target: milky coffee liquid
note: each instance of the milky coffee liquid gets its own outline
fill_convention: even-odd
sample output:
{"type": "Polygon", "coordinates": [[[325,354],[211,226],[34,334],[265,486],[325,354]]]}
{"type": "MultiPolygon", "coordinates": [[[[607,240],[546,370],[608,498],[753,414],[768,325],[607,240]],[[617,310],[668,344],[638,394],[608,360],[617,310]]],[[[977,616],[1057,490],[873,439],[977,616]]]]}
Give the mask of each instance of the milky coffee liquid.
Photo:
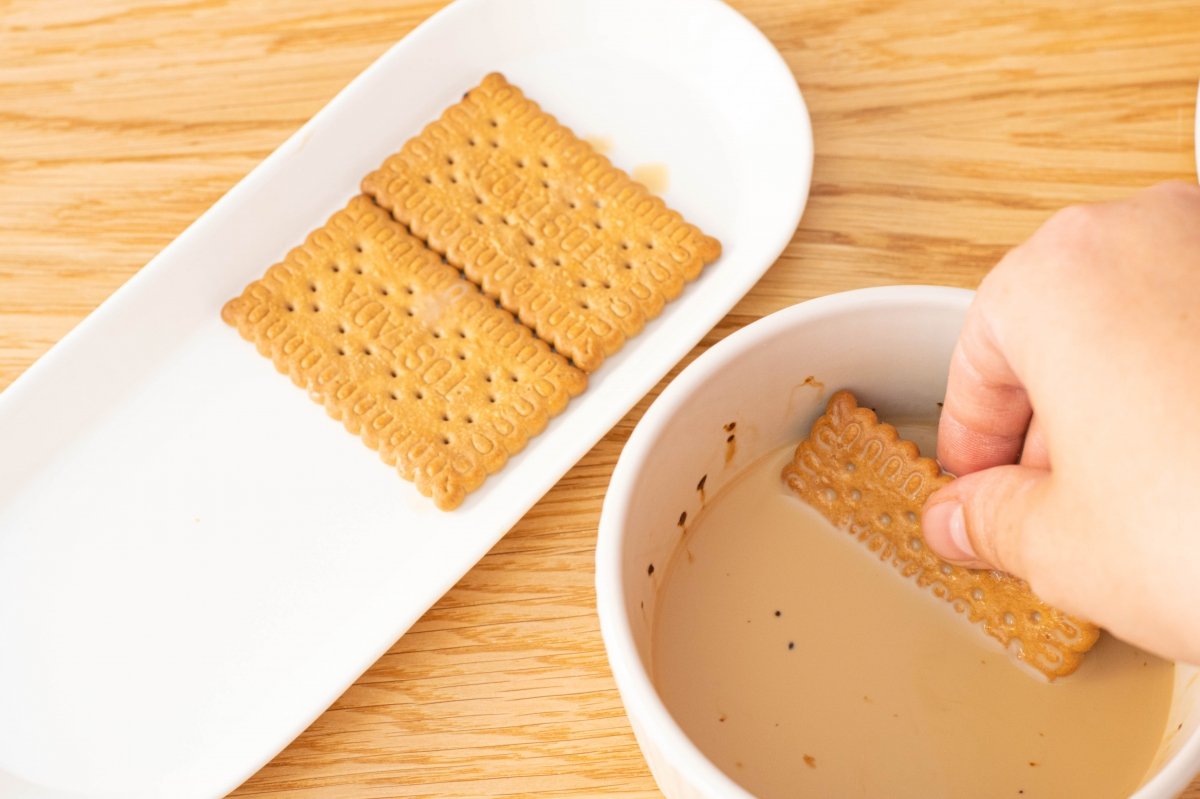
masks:
{"type": "Polygon", "coordinates": [[[785,489],[779,474],[795,448],[790,446],[761,458],[714,498],[688,527],[661,585],[653,642],[653,679],[668,708],[693,741],[723,772],[761,797],[1002,797],[1008,798],[1126,797],[1138,786],[1162,735],[1172,690],[1173,665],[1104,635],[1074,674],[1050,684],[1014,660],[994,640],[827,521],[785,489]]]}

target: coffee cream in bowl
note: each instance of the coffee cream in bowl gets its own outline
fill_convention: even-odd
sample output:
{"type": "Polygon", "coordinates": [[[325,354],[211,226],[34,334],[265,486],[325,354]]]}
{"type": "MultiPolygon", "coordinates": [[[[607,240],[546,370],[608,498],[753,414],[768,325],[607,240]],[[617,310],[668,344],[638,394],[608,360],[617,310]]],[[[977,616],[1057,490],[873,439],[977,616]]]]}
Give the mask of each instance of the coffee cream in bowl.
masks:
{"type": "Polygon", "coordinates": [[[846,785],[862,784],[862,795],[901,798],[939,796],[1125,797],[1134,790],[1150,763],[1166,722],[1175,666],[1105,636],[1075,672],[1052,683],[1023,666],[948,605],[905,578],[790,492],[779,477],[794,448],[786,445],[749,464],[702,508],[664,572],[652,642],[653,680],[670,713],[708,758],[758,796],[841,796],[846,785]]]}
{"type": "Polygon", "coordinates": [[[948,361],[971,293],[926,287],[899,287],[836,295],[781,311],[728,338],[687,368],[648,411],[623,453],[604,506],[597,559],[598,602],[608,655],[635,731],[657,781],[669,797],[820,796],[1170,797],[1187,785],[1200,762],[1200,699],[1194,667],[1164,661],[1103,633],[1072,674],[1050,681],[954,608],[800,499],[780,475],[837,388],[847,388],[930,455],[948,361]]]}

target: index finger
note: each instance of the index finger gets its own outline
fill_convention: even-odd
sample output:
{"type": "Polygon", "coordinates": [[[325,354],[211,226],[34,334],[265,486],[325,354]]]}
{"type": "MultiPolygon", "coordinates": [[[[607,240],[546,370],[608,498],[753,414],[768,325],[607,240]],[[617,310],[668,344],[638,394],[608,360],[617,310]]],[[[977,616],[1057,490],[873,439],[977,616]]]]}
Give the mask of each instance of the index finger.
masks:
{"type": "Polygon", "coordinates": [[[963,475],[991,467],[1016,463],[1021,453],[1032,410],[1027,393],[1008,361],[987,317],[985,303],[979,298],[987,292],[988,282],[986,278],[969,310],[951,360],[947,388],[938,430],[938,459],[946,470],[955,475],[963,475]]]}

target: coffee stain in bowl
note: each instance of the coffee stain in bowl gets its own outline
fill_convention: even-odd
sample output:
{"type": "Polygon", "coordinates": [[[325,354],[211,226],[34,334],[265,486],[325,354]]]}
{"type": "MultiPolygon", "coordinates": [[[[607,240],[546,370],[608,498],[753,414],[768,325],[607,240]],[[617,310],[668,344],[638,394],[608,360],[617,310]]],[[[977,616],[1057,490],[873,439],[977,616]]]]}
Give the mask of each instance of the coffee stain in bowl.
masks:
{"type": "Polygon", "coordinates": [[[818,395],[825,389],[825,384],[810,373],[801,382],[793,385],[789,393],[786,413],[789,419],[797,416],[797,410],[802,398],[811,398],[810,390],[815,391],[818,395]]]}
{"type": "Polygon", "coordinates": [[[694,560],[694,555],[687,543],[688,525],[687,527],[688,515],[686,510],[681,512],[677,522],[677,526],[680,530],[681,542],[688,561],[691,562],[694,560]]]}

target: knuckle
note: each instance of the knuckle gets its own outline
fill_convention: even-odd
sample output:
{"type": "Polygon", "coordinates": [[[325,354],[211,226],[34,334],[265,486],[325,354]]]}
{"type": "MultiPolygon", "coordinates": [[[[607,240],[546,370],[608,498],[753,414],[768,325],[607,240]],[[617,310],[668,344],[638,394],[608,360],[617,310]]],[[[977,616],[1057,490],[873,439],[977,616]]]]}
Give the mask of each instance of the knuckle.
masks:
{"type": "Polygon", "coordinates": [[[1150,193],[1162,193],[1187,197],[1200,196],[1200,184],[1190,183],[1180,179],[1172,179],[1155,185],[1146,191],[1150,193]]]}
{"type": "Polygon", "coordinates": [[[1058,297],[1073,290],[1082,273],[1095,271],[1105,263],[1106,242],[1112,238],[1110,209],[1101,205],[1070,205],[1055,213],[1026,243],[1028,267],[1026,278],[1034,282],[1049,295],[1058,297]]]}
{"type": "Polygon", "coordinates": [[[1072,250],[1081,242],[1091,241],[1101,227],[1102,208],[1094,205],[1070,205],[1056,212],[1043,226],[1038,234],[1044,245],[1066,247],[1072,250]]]}
{"type": "Polygon", "coordinates": [[[1105,209],[1097,205],[1070,205],[1054,213],[1028,240],[1010,250],[985,278],[980,287],[980,294],[1003,303],[1013,303],[1015,297],[1027,296],[1031,282],[1049,291],[1061,291],[1074,273],[1082,269],[1090,259],[1085,257],[1107,234],[1105,228],[1105,209]]]}
{"type": "Polygon", "coordinates": [[[1200,208],[1200,184],[1191,183],[1180,180],[1171,180],[1157,185],[1145,191],[1152,197],[1162,196],[1165,201],[1178,205],[1181,209],[1186,208],[1189,215],[1197,213],[1200,208]]]}

